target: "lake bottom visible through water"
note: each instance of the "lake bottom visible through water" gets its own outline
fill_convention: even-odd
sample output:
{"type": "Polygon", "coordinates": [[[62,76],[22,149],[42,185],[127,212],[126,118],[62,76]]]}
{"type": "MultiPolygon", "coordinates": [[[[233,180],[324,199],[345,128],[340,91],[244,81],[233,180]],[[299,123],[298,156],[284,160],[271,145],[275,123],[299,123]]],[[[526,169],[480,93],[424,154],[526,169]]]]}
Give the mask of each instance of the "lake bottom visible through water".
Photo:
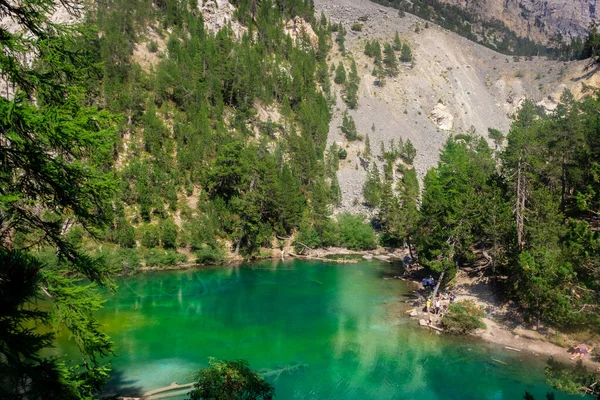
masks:
{"type": "MultiPolygon", "coordinates": [[[[406,283],[398,280],[383,280],[384,276],[398,274],[398,266],[376,262],[362,262],[355,264],[338,264],[293,260],[288,262],[270,261],[218,268],[146,273],[119,279],[117,294],[108,295],[104,309],[98,313],[99,320],[115,343],[116,355],[112,362],[114,371],[108,389],[133,394],[177,383],[192,383],[196,370],[207,365],[209,357],[228,360],[246,359],[253,369],[260,371],[275,387],[277,400],[331,399],[366,400],[394,399],[437,400],[522,399],[526,390],[542,400],[551,389],[544,383],[543,368],[544,360],[522,359],[522,355],[477,340],[438,335],[418,327],[415,320],[404,317],[405,301],[410,290],[406,283]],[[501,360],[508,365],[499,364],[491,359],[501,360]]],[[[75,358],[74,350],[67,337],[60,337],[57,352],[75,358]]],[[[556,399],[580,398],[556,393],[556,399]]]]}

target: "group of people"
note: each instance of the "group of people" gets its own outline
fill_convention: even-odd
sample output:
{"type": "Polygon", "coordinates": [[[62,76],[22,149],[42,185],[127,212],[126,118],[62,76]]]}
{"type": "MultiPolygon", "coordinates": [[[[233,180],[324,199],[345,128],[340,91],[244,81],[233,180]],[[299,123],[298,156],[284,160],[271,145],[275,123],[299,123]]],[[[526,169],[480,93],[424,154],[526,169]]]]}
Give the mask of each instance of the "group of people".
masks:
{"type": "Polygon", "coordinates": [[[447,314],[449,308],[449,304],[455,301],[456,297],[454,293],[450,292],[446,293],[440,293],[437,297],[434,303],[432,297],[428,297],[426,303],[426,311],[429,313],[440,314],[444,315],[447,314]]]}
{"type": "Polygon", "coordinates": [[[424,291],[425,290],[434,290],[436,283],[435,279],[431,276],[424,278],[422,282],[424,291]]]}
{"type": "Polygon", "coordinates": [[[574,360],[583,360],[585,356],[592,351],[593,347],[592,349],[588,349],[585,345],[581,344],[575,346],[568,351],[574,355],[569,359],[574,360]]]}

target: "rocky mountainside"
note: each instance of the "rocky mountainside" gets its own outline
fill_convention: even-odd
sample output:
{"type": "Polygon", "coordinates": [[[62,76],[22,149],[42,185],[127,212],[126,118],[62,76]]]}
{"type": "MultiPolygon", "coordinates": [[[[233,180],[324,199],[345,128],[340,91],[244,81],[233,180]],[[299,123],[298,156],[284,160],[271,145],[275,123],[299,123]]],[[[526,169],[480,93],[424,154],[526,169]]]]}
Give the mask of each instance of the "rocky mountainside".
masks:
{"type": "Polygon", "coordinates": [[[487,20],[497,19],[501,21],[510,29],[520,36],[525,37],[540,43],[547,43],[549,39],[559,33],[567,39],[585,36],[590,23],[593,19],[597,18],[597,0],[438,0],[442,2],[459,6],[487,20]]]}
{"type": "MultiPolygon", "coordinates": [[[[342,22],[346,29],[346,56],[342,56],[336,46],[328,62],[337,64],[342,61],[349,66],[349,56],[355,57],[361,79],[358,109],[348,111],[355,121],[360,135],[369,135],[372,150],[377,156],[382,142],[387,146],[390,140],[409,139],[418,150],[414,165],[420,178],[429,168],[437,164],[440,149],[449,135],[470,132],[486,136],[489,128],[495,128],[507,134],[513,116],[525,99],[529,98],[549,112],[555,108],[562,92],[568,88],[579,98],[589,85],[598,86],[597,77],[591,72],[585,70],[585,62],[559,62],[537,57],[529,59],[505,56],[407,13],[401,18],[396,10],[378,5],[368,0],[315,0],[316,14],[323,12],[332,23],[342,22]],[[384,44],[392,41],[397,30],[402,42],[411,45],[415,63],[401,65],[401,73],[395,78],[388,78],[385,87],[379,87],[372,76],[373,60],[364,54],[366,40],[378,39],[384,44]],[[353,31],[350,26],[360,20],[363,24],[361,32],[353,31]]],[[[330,128],[329,143],[335,142],[348,150],[348,157],[341,165],[338,175],[342,192],[342,206],[339,211],[366,211],[362,206],[362,186],[367,174],[358,157],[364,150],[364,141],[348,142],[339,129],[346,106],[339,96],[330,128]]],[[[335,89],[338,94],[343,90],[339,85],[335,89]]]]}

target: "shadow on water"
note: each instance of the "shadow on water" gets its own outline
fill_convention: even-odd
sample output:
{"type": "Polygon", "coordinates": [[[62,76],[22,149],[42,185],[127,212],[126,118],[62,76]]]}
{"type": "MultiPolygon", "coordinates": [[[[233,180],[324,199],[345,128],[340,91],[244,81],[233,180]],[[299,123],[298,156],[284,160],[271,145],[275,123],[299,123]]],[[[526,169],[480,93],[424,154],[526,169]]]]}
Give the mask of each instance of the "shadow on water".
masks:
{"type": "Polygon", "coordinates": [[[123,370],[112,370],[110,378],[108,380],[103,394],[104,398],[109,398],[109,399],[123,396],[136,397],[141,396],[144,392],[143,388],[137,384],[137,381],[126,379],[123,370]]]}

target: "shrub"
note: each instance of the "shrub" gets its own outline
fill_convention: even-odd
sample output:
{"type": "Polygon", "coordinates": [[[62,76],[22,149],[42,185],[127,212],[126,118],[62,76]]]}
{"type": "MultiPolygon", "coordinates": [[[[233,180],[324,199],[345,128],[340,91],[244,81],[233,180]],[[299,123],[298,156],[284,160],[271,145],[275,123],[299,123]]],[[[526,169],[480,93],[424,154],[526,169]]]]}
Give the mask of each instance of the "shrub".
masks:
{"type": "Polygon", "coordinates": [[[196,257],[196,263],[203,264],[217,264],[223,261],[225,256],[224,252],[222,248],[217,246],[213,246],[203,245],[194,252],[194,254],[196,257]]]}
{"type": "Polygon", "coordinates": [[[141,236],[141,240],[140,238],[141,243],[144,247],[151,248],[157,247],[159,244],[160,235],[159,230],[157,226],[148,224],[142,229],[141,236]]]}
{"type": "Polygon", "coordinates": [[[147,45],[147,50],[152,53],[156,53],[158,50],[158,45],[156,41],[152,40],[147,45]]]}
{"type": "Polygon", "coordinates": [[[160,228],[161,240],[163,248],[168,249],[173,249],[177,247],[178,229],[177,225],[175,223],[172,219],[165,219],[161,224],[160,228]]]}
{"type": "Polygon", "coordinates": [[[149,249],[144,252],[144,260],[147,267],[173,266],[186,261],[187,257],[172,250],[149,249]]]}
{"type": "Polygon", "coordinates": [[[189,394],[191,400],[211,399],[216,400],[256,400],[260,399],[267,400],[271,400],[274,396],[274,388],[270,383],[266,382],[263,376],[250,369],[247,361],[243,360],[231,361],[223,361],[212,359],[209,360],[209,366],[200,370],[197,375],[193,390],[189,394]]]}
{"type": "Polygon", "coordinates": [[[565,393],[574,395],[578,394],[582,396],[586,394],[594,395],[598,395],[598,389],[593,388],[598,380],[596,375],[589,372],[583,364],[579,359],[573,369],[557,361],[551,356],[545,368],[546,382],[552,387],[565,393]]]}
{"type": "Polygon", "coordinates": [[[351,25],[351,30],[357,32],[361,32],[363,27],[363,24],[356,22],[351,25]]]}
{"type": "Polygon", "coordinates": [[[466,334],[478,329],[485,329],[486,327],[482,320],[484,313],[472,300],[464,300],[450,305],[448,313],[442,320],[442,326],[449,332],[457,334],[466,334]]]}
{"type": "Polygon", "coordinates": [[[340,148],[338,152],[338,156],[340,160],[344,160],[346,159],[348,154],[346,150],[342,148],[340,148]]]}
{"type": "Polygon", "coordinates": [[[377,240],[373,228],[368,224],[364,222],[362,217],[346,213],[340,215],[337,217],[338,221],[341,245],[352,250],[364,250],[375,249],[377,246],[377,240]]]}

